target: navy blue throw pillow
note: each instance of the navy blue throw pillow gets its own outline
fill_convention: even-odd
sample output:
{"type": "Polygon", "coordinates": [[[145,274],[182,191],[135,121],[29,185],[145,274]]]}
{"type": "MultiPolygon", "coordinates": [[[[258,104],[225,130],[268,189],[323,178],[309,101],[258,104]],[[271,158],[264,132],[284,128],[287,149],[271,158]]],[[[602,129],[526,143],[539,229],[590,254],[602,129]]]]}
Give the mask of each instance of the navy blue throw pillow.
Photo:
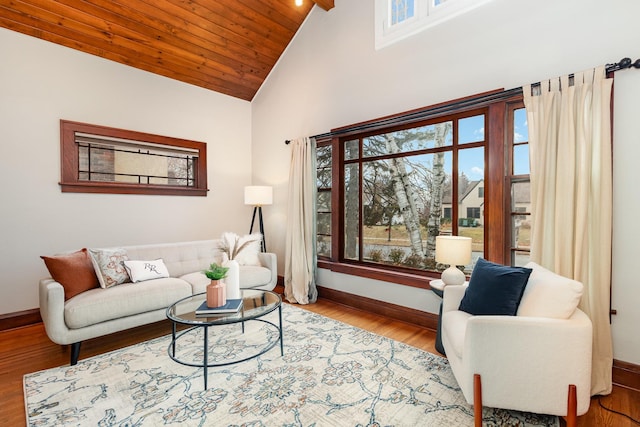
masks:
{"type": "Polygon", "coordinates": [[[474,315],[516,315],[519,304],[521,300],[532,269],[521,267],[511,267],[493,263],[479,258],[473,270],[468,287],[458,309],[474,315]]]}

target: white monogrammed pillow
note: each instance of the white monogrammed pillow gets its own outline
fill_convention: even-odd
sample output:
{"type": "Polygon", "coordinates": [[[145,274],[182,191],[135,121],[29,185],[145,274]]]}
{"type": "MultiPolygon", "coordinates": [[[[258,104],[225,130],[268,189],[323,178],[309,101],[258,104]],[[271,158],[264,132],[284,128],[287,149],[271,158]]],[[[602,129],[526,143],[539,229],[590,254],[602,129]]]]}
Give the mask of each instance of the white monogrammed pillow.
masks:
{"type": "Polygon", "coordinates": [[[158,260],[147,261],[131,260],[127,260],[123,262],[126,270],[130,278],[133,283],[160,278],[165,278],[169,277],[169,272],[162,259],[156,259],[158,260]]]}

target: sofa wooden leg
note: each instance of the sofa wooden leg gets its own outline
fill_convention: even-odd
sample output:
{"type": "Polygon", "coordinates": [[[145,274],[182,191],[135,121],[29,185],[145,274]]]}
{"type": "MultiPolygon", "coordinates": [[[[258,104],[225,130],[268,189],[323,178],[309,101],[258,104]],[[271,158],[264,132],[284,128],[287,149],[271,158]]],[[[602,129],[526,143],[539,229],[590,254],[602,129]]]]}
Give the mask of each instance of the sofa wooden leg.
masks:
{"type": "Polygon", "coordinates": [[[482,395],[481,378],[479,374],[474,374],[474,423],[475,427],[482,427],[482,395]]]}
{"type": "Polygon", "coordinates": [[[72,344],[71,345],[70,366],[76,365],[78,361],[81,344],[81,342],[77,342],[72,344]]]}
{"type": "Polygon", "coordinates": [[[571,383],[568,387],[567,415],[565,419],[567,427],[577,427],[577,393],[576,386],[571,383]]]}

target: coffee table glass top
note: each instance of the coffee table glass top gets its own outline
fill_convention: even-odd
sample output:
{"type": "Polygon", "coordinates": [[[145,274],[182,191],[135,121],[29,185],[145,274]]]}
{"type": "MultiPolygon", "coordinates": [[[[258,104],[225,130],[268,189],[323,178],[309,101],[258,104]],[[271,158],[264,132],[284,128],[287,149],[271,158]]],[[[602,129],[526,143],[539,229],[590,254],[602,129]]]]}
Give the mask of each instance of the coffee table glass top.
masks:
{"type": "Polygon", "coordinates": [[[281,304],[281,299],[279,295],[271,291],[259,290],[241,290],[241,296],[244,302],[238,312],[234,313],[224,313],[212,315],[196,315],[195,311],[202,303],[206,298],[206,293],[200,293],[180,300],[168,307],[167,312],[167,317],[174,322],[189,325],[211,325],[235,323],[253,319],[261,317],[277,309],[281,304]]]}

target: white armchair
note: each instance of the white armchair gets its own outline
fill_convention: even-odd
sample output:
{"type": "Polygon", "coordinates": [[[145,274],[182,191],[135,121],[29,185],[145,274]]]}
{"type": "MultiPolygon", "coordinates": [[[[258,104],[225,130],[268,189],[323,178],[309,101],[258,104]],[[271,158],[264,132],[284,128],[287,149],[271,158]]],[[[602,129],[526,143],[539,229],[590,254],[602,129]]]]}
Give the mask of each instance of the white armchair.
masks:
{"type": "Polygon", "coordinates": [[[566,417],[568,427],[575,424],[576,417],[587,412],[590,402],[590,387],[592,340],[592,325],[587,315],[576,307],[582,292],[582,284],[557,275],[530,262],[533,269],[516,316],[496,315],[472,315],[458,309],[468,285],[448,286],[444,290],[442,322],[442,342],[452,370],[468,403],[473,404],[477,426],[481,425],[483,406],[562,416],[566,417]]]}

